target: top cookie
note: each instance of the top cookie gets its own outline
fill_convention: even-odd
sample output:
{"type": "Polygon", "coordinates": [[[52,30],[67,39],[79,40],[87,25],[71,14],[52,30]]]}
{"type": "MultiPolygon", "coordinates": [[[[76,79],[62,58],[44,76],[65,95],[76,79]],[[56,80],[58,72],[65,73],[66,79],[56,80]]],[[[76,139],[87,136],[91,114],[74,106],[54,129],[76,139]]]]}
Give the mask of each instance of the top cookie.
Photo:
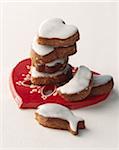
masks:
{"type": "Polygon", "coordinates": [[[79,35],[80,37],[77,27],[73,26],[74,25],[69,25],[65,24],[65,23],[62,19],[56,18],[52,18],[54,19],[50,19],[46,20],[40,25],[38,33],[38,40],[37,40],[39,44],[52,46],[55,47],[68,47],[66,46],[74,45],[75,42],[79,40],[79,35]]]}

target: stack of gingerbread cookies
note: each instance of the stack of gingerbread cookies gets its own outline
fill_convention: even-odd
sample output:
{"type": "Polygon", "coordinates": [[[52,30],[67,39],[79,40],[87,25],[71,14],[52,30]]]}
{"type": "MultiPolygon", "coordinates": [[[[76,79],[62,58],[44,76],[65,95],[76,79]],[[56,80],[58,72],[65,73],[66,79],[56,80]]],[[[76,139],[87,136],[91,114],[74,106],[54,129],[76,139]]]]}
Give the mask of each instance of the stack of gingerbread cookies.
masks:
{"type": "Polygon", "coordinates": [[[76,27],[72,25],[68,25],[62,20],[58,18],[53,18],[55,19],[49,19],[45,21],[41,24],[39,28],[38,35],[35,36],[32,44],[31,57],[32,64],[31,65],[31,81],[33,84],[40,85],[62,85],[68,82],[72,77],[72,68],[68,63],[68,57],[76,53],[76,43],[79,39],[79,33],[77,27],[76,27]]]}
{"type": "MultiPolygon", "coordinates": [[[[62,20],[58,18],[53,19],[49,19],[43,22],[40,26],[38,33],[34,38],[32,45],[31,56],[31,80],[32,84],[39,85],[58,85],[55,92],[56,95],[60,96],[60,98],[70,102],[70,104],[73,102],[77,102],[81,101],[81,106],[90,105],[91,100],[94,101],[91,97],[107,95],[111,92],[114,84],[112,76],[108,75],[100,75],[91,71],[88,67],[84,66],[78,67],[72,75],[72,67],[68,64],[68,60],[69,56],[75,54],[77,50],[76,47],[76,43],[80,38],[80,36],[77,27],[72,25],[68,25],[62,20]],[[87,101],[86,103],[83,101],[87,101]],[[89,97],[89,102],[88,100],[89,97]]],[[[78,129],[85,129],[85,123],[84,119],[78,117],[73,114],[71,110],[61,104],[55,103],[46,103],[44,104],[40,104],[35,113],[35,117],[38,122],[43,126],[50,128],[67,130],[71,132],[72,134],[77,135],[78,133],[78,129]]],[[[93,102],[97,104],[97,100],[93,102]]]]}

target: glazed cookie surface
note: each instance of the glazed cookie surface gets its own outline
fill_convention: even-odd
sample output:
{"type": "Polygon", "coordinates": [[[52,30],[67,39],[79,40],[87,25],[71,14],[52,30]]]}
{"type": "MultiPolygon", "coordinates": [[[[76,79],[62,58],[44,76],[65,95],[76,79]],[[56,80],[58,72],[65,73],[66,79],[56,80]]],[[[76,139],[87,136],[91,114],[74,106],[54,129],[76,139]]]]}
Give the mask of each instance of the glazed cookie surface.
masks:
{"type": "Polygon", "coordinates": [[[91,71],[86,67],[84,66],[80,66],[76,72],[71,80],[66,84],[62,86],[57,89],[58,93],[64,98],[69,101],[79,101],[85,99],[90,93],[92,86],[92,79],[93,75],[91,71]]]}
{"type": "Polygon", "coordinates": [[[42,125],[46,127],[58,129],[62,129],[70,131],[72,134],[77,135],[78,133],[78,129],[81,128],[79,129],[84,129],[85,127],[84,120],[82,118],[78,117],[77,117],[66,107],[59,104],[48,103],[46,104],[40,105],[37,110],[35,114],[36,116],[36,120],[42,125]]]}
{"type": "Polygon", "coordinates": [[[56,18],[52,18],[54,19],[50,19],[46,20],[40,25],[38,35],[39,36],[37,40],[39,44],[43,45],[47,45],[55,47],[64,47],[72,45],[74,45],[75,42],[79,40],[79,35],[80,37],[77,27],[73,26],[74,25],[69,25],[65,24],[65,23],[62,19],[56,18]]]}

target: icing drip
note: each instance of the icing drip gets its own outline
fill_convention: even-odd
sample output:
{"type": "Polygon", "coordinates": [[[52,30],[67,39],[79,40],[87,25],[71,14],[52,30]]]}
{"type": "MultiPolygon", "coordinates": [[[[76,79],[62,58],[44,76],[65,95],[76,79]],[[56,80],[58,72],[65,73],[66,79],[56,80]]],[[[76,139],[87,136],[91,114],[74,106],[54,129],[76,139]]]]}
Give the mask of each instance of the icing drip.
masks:
{"type": "Polygon", "coordinates": [[[37,43],[37,38],[39,37],[35,36],[33,40],[32,47],[33,50],[38,54],[42,56],[44,56],[52,52],[53,50],[54,52],[54,48],[51,46],[41,45],[37,43]]]}
{"type": "Polygon", "coordinates": [[[84,66],[80,66],[77,71],[73,77],[69,82],[62,86],[57,89],[57,90],[61,92],[61,93],[72,94],[80,92],[88,87],[92,76],[92,72],[86,67],[84,66]]]}
{"type": "Polygon", "coordinates": [[[107,83],[112,80],[112,76],[108,75],[93,75],[93,87],[95,87],[106,84],[107,83]]]}
{"type": "Polygon", "coordinates": [[[70,25],[64,24],[63,20],[58,18],[52,18],[54,19],[50,19],[43,21],[45,22],[42,22],[39,28],[39,37],[52,38],[66,39],[67,38],[73,35],[78,31],[77,27],[76,27],[72,25],[70,25]]]}
{"type": "Polygon", "coordinates": [[[48,103],[46,104],[40,105],[37,110],[36,112],[40,115],[45,116],[43,117],[48,117],[61,119],[66,120],[69,122],[70,128],[74,131],[78,130],[77,129],[77,126],[78,122],[84,120],[81,118],[79,118],[74,115],[68,108],[59,104],[48,103]]]}
{"type": "Polygon", "coordinates": [[[41,77],[53,77],[64,73],[65,74],[66,74],[70,67],[68,64],[65,69],[63,71],[59,71],[55,73],[51,73],[53,74],[46,73],[38,72],[35,67],[32,66],[31,69],[31,76],[36,78],[41,77]]]}

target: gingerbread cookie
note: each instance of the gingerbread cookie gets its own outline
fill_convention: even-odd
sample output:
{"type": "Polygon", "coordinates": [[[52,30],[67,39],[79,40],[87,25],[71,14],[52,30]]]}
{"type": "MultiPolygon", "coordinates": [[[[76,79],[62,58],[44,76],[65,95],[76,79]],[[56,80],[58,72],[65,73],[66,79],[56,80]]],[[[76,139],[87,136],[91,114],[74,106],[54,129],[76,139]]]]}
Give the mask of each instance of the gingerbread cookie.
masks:
{"type": "Polygon", "coordinates": [[[84,66],[80,66],[77,71],[73,77],[69,82],[62,86],[57,89],[58,93],[65,99],[69,101],[79,101],[85,99],[90,93],[92,86],[92,81],[93,75],[91,71],[86,67],[84,66]]]}
{"type": "Polygon", "coordinates": [[[46,20],[41,24],[39,28],[38,35],[39,36],[37,40],[39,44],[43,45],[47,45],[55,47],[67,47],[71,45],[75,45],[73,44],[77,42],[75,41],[78,41],[80,37],[77,27],[73,26],[74,25],[69,25],[65,24],[65,23],[62,19],[56,18],[52,18],[54,19],[50,19],[46,20]]]}
{"type": "Polygon", "coordinates": [[[69,65],[67,65],[64,70],[56,72],[51,74],[47,73],[38,72],[35,67],[32,66],[31,69],[31,81],[33,84],[40,85],[50,85],[48,84],[53,85],[61,85],[69,81],[72,77],[72,67],[69,65]]]}
{"type": "Polygon", "coordinates": [[[91,92],[89,96],[93,96],[106,94],[110,93],[110,92],[112,89],[114,84],[112,76],[108,75],[93,75],[93,88],[92,86],[91,92]]]}
{"type": "Polygon", "coordinates": [[[40,63],[36,64],[37,63],[33,64],[31,65],[35,67],[37,71],[47,73],[55,73],[55,72],[63,70],[66,66],[68,61],[68,58],[61,58],[63,59],[58,59],[49,63],[41,64],[40,63]]]}
{"type": "Polygon", "coordinates": [[[33,62],[33,64],[38,63],[42,64],[51,62],[57,59],[61,59],[72,55],[76,53],[77,52],[76,48],[76,44],[73,45],[68,47],[59,47],[55,48],[47,46],[40,45],[36,43],[36,46],[33,45],[32,48],[30,56],[31,54],[31,58],[33,62]]]}
{"type": "Polygon", "coordinates": [[[73,134],[76,135],[78,134],[78,129],[83,129],[85,128],[85,124],[83,119],[75,116],[68,108],[59,104],[48,103],[46,104],[40,105],[37,110],[35,114],[36,120],[42,125],[46,127],[51,128],[58,129],[67,130],[73,134]]]}

